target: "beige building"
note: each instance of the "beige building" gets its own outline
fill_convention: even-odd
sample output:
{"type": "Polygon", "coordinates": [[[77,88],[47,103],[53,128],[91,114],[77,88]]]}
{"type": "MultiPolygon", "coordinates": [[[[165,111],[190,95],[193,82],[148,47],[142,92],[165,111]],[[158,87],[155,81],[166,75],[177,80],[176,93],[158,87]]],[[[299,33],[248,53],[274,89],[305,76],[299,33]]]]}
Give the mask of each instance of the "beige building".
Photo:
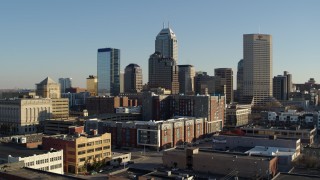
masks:
{"type": "Polygon", "coordinates": [[[69,99],[67,98],[60,98],[58,99],[51,99],[52,103],[52,118],[58,119],[67,118],[69,117],[69,99]]]}
{"type": "Polygon", "coordinates": [[[49,77],[47,77],[47,78],[40,82],[41,83],[36,84],[36,95],[37,95],[43,98],[50,98],[52,103],[52,118],[68,118],[69,116],[69,99],[67,98],[61,98],[60,85],[61,84],[57,83],[54,81],[49,77]]]}
{"type": "Polygon", "coordinates": [[[247,125],[251,117],[251,107],[250,105],[244,106],[246,105],[240,106],[242,105],[231,105],[226,108],[226,113],[225,124],[223,124],[227,127],[237,127],[247,125]]]}
{"type": "Polygon", "coordinates": [[[97,86],[98,80],[96,76],[91,75],[87,78],[86,82],[87,90],[90,94],[90,96],[97,96],[97,86]]]}
{"type": "Polygon", "coordinates": [[[57,149],[58,150],[63,149],[64,153],[64,173],[73,173],[77,174],[81,172],[85,172],[88,165],[91,165],[97,162],[105,162],[111,160],[111,133],[106,133],[99,135],[95,131],[92,135],[84,134],[83,131],[83,127],[78,128],[76,127],[73,134],[65,135],[60,135],[43,137],[42,142],[43,149],[48,150],[51,148],[57,149]]]}
{"type": "Polygon", "coordinates": [[[29,98],[31,99],[26,98],[26,99],[1,100],[0,101],[0,134],[30,134],[35,133],[39,131],[39,124],[46,119],[51,118],[52,114],[52,103],[51,99],[39,99],[29,98]]]}
{"type": "Polygon", "coordinates": [[[60,85],[61,84],[57,83],[49,77],[47,77],[47,78],[40,82],[41,83],[36,84],[36,95],[37,95],[43,98],[51,98],[53,99],[62,97],[61,96],[60,85]]]}
{"type": "Polygon", "coordinates": [[[243,59],[244,63],[243,80],[243,91],[242,98],[246,98],[254,97],[254,104],[258,106],[262,106],[266,103],[270,101],[270,97],[274,96],[273,95],[272,76],[272,36],[267,34],[243,34],[243,59]]]}

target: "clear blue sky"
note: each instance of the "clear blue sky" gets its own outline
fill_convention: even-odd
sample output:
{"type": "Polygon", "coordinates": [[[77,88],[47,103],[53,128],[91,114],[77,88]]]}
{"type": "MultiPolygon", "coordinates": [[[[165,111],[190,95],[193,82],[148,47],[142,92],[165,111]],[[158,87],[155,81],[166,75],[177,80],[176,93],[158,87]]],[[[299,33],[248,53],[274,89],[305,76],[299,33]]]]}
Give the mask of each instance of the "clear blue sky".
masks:
{"type": "Polygon", "coordinates": [[[142,67],[145,81],[147,80],[148,64],[148,58],[154,51],[154,41],[164,22],[170,21],[170,26],[177,35],[179,50],[179,64],[193,64],[197,71],[206,71],[212,76],[215,68],[232,67],[236,76],[237,63],[242,57],[242,34],[258,33],[260,25],[260,33],[271,34],[273,38],[273,76],[280,74],[285,70],[293,74],[293,82],[298,83],[306,82],[311,76],[320,83],[320,74],[318,70],[320,66],[320,0],[314,0],[301,1],[295,0],[241,0],[203,0],[199,1],[183,0],[163,0],[159,1],[141,0],[117,0],[113,1],[101,0],[87,1],[81,0],[56,0],[52,1],[34,0],[12,0],[0,2],[0,88],[34,88],[36,84],[48,76],[57,81],[59,77],[72,77],[74,86],[85,87],[85,81],[89,74],[96,75],[96,56],[98,48],[109,47],[121,49],[121,70],[130,63],[137,63],[142,67]]]}

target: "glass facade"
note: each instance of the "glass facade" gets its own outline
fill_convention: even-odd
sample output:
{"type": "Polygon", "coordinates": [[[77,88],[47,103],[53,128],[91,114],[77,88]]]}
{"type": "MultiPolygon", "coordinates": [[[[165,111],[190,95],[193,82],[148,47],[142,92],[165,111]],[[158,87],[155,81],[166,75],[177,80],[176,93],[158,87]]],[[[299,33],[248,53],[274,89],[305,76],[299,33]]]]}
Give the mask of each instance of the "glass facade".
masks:
{"type": "Polygon", "coordinates": [[[109,48],[105,48],[103,49],[98,49],[97,60],[97,65],[98,87],[98,94],[99,96],[110,95],[118,95],[120,91],[120,51],[119,49],[109,48]]]}

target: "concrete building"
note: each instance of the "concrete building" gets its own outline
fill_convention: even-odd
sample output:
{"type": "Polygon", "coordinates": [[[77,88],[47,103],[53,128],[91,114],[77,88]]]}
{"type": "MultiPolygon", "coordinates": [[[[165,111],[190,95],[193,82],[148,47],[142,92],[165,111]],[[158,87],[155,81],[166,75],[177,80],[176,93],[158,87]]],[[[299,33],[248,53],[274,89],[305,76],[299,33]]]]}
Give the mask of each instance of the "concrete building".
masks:
{"type": "Polygon", "coordinates": [[[240,136],[219,135],[215,136],[213,136],[213,149],[216,150],[221,150],[223,151],[236,149],[238,147],[245,147],[252,148],[256,146],[274,147],[287,148],[294,149],[294,151],[298,154],[300,153],[301,149],[301,140],[299,139],[280,139],[273,136],[267,137],[260,137],[240,136]]]}
{"type": "Polygon", "coordinates": [[[194,84],[195,70],[194,66],[190,65],[178,65],[179,69],[179,93],[187,95],[194,95],[194,84]]]}
{"type": "Polygon", "coordinates": [[[125,92],[124,89],[124,80],[125,82],[124,77],[124,72],[122,71],[120,71],[120,93],[124,93],[125,92]]]}
{"type": "Polygon", "coordinates": [[[272,90],[272,36],[267,34],[243,34],[243,68],[244,66],[243,73],[243,96],[250,97],[254,97],[254,106],[262,106],[266,103],[270,101],[270,97],[273,95],[272,90]]]}
{"type": "Polygon", "coordinates": [[[251,106],[249,105],[245,106],[237,105],[231,105],[226,108],[226,112],[225,125],[227,127],[237,127],[247,125],[250,119],[251,113],[251,106]]]}
{"type": "Polygon", "coordinates": [[[205,95],[209,94],[212,95],[219,94],[224,95],[226,92],[225,88],[226,86],[221,83],[221,78],[217,76],[210,76],[206,73],[208,72],[197,72],[195,76],[194,83],[195,81],[195,94],[205,95]]]}
{"type": "Polygon", "coordinates": [[[57,83],[49,77],[47,77],[47,78],[40,82],[41,83],[36,84],[36,95],[42,97],[42,98],[46,98],[57,99],[61,97],[60,85],[61,84],[57,83]]]}
{"type": "Polygon", "coordinates": [[[316,128],[310,129],[300,129],[299,127],[293,128],[274,127],[270,128],[262,127],[242,127],[241,130],[245,132],[247,136],[261,137],[265,137],[272,136],[276,135],[277,138],[286,139],[301,139],[301,143],[304,144],[313,144],[315,139],[316,132],[316,128]]]}
{"type": "Polygon", "coordinates": [[[126,66],[124,74],[124,92],[127,93],[132,93],[141,92],[142,90],[143,83],[142,70],[139,65],[135,64],[128,64],[130,65],[126,66]]]}
{"type": "Polygon", "coordinates": [[[236,96],[237,102],[240,102],[243,95],[242,91],[243,89],[243,74],[244,66],[243,68],[244,62],[243,64],[243,59],[242,59],[238,62],[237,71],[237,94],[236,96]]]}
{"type": "Polygon", "coordinates": [[[72,111],[83,111],[83,109],[87,108],[85,107],[86,103],[86,99],[90,97],[90,92],[81,92],[77,93],[62,93],[61,96],[63,98],[67,98],[69,101],[69,109],[72,111]]]}
{"type": "Polygon", "coordinates": [[[289,98],[289,93],[292,92],[292,78],[291,74],[290,74],[286,71],[284,71],[283,75],[279,75],[274,77],[273,80],[273,97],[274,97],[278,100],[288,100],[289,98]]]}
{"type": "Polygon", "coordinates": [[[98,81],[97,76],[89,75],[89,76],[86,80],[86,88],[87,90],[90,94],[90,96],[96,96],[98,95],[97,90],[97,85],[98,81]]]}
{"type": "Polygon", "coordinates": [[[115,113],[115,108],[122,107],[128,107],[129,100],[128,97],[124,97],[114,96],[116,97],[110,96],[112,97],[91,97],[86,99],[86,107],[89,114],[90,115],[96,115],[110,113],[115,113]]]}
{"type": "Polygon", "coordinates": [[[116,152],[112,152],[111,161],[110,160],[110,165],[116,166],[120,166],[120,165],[124,164],[124,168],[126,164],[130,161],[131,161],[131,155],[130,151],[129,153],[122,153],[116,152]],[[120,159],[122,160],[119,160],[120,159]]]}
{"type": "Polygon", "coordinates": [[[217,96],[199,95],[195,96],[177,95],[164,95],[146,94],[144,98],[143,105],[143,120],[147,121],[150,120],[158,120],[169,119],[178,116],[203,117],[207,118],[206,127],[208,128],[206,132],[211,133],[218,132],[222,130],[225,116],[225,96],[217,96]]]}
{"type": "Polygon", "coordinates": [[[53,119],[48,119],[43,122],[44,128],[44,133],[47,134],[68,134],[70,125],[71,126],[75,126],[80,125],[82,124],[76,119],[65,119],[61,120],[53,119]]]}
{"type": "Polygon", "coordinates": [[[226,102],[227,104],[232,103],[234,98],[233,87],[233,72],[232,68],[218,68],[214,70],[215,74],[215,76],[217,76],[221,78],[221,83],[222,87],[224,84],[226,87],[226,92],[225,96],[226,98],[226,102]]]}
{"type": "Polygon", "coordinates": [[[59,81],[61,93],[66,93],[67,91],[65,90],[72,87],[72,78],[59,78],[59,81]]]}
{"type": "Polygon", "coordinates": [[[160,88],[158,87],[164,88],[170,90],[172,94],[177,94],[179,93],[178,68],[176,61],[172,58],[163,56],[160,52],[156,52],[150,56],[149,61],[149,71],[148,75],[149,81],[148,87],[149,85],[149,89],[154,88],[160,88]]]}
{"type": "Polygon", "coordinates": [[[33,156],[21,157],[14,157],[10,155],[8,157],[8,163],[13,163],[21,161],[23,161],[25,166],[33,169],[37,169],[39,170],[51,172],[59,174],[64,174],[63,167],[63,150],[55,151],[57,150],[50,150],[50,151],[44,154],[37,154],[39,155],[34,154],[33,156]]]}
{"type": "Polygon", "coordinates": [[[40,131],[39,127],[40,123],[46,119],[51,118],[53,113],[52,103],[52,99],[42,99],[26,98],[24,99],[0,100],[0,130],[1,134],[31,134],[40,131]]]}
{"type": "Polygon", "coordinates": [[[6,91],[2,92],[2,96],[0,96],[0,99],[4,99],[17,98],[32,97],[35,97],[36,95],[35,91],[31,90],[15,90],[13,91],[6,91]]]}
{"type": "Polygon", "coordinates": [[[117,96],[120,92],[120,51],[119,49],[111,48],[101,48],[103,49],[98,49],[97,56],[97,63],[98,89],[98,94],[99,96],[112,95],[117,96]]]}
{"type": "Polygon", "coordinates": [[[155,52],[159,52],[160,53],[166,58],[172,58],[177,64],[178,58],[178,44],[177,39],[175,34],[170,27],[167,28],[163,27],[163,28],[158,34],[155,41],[155,52]]]}
{"type": "Polygon", "coordinates": [[[59,174],[30,168],[24,166],[26,165],[22,162],[16,162],[18,163],[2,164],[0,166],[0,175],[1,179],[8,180],[33,180],[37,179],[54,180],[83,180],[83,178],[59,174]]]}
{"type": "Polygon", "coordinates": [[[64,135],[47,136],[43,137],[42,142],[43,149],[48,150],[52,148],[59,150],[63,149],[64,155],[63,154],[64,168],[64,173],[73,173],[78,174],[78,173],[86,171],[86,164],[92,164],[95,162],[105,162],[111,160],[111,134],[106,133],[99,135],[93,130],[92,135],[83,134],[83,127],[81,128],[74,127],[70,132],[74,132],[72,134],[64,135]]]}
{"type": "Polygon", "coordinates": [[[171,149],[164,151],[162,159],[165,166],[173,168],[185,169],[189,169],[195,172],[218,174],[225,175],[229,177],[237,177],[244,178],[257,179],[261,178],[266,179],[276,175],[277,171],[277,158],[275,157],[273,158],[261,156],[249,156],[244,154],[238,153],[231,153],[221,152],[206,150],[202,150],[198,148],[193,148],[181,149],[175,148],[177,149],[171,149]]]}
{"type": "Polygon", "coordinates": [[[61,98],[57,99],[51,99],[52,105],[52,118],[59,119],[64,118],[68,118],[69,116],[69,99],[67,98],[61,98]]]}

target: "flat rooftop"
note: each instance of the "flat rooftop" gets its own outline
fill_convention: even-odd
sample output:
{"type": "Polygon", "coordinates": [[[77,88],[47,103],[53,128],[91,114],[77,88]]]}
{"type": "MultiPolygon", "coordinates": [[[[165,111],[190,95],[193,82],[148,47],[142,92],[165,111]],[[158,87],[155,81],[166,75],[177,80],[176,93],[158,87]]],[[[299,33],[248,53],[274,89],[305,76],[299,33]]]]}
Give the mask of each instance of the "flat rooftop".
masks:
{"type": "Polygon", "coordinates": [[[297,180],[295,179],[304,180],[319,180],[320,178],[320,176],[310,175],[303,174],[299,174],[283,173],[279,173],[272,179],[275,180],[297,180]]]}
{"type": "MultiPolygon", "coordinates": [[[[236,152],[218,151],[214,150],[202,149],[200,147],[199,152],[199,154],[208,154],[221,157],[232,157],[237,156],[237,158],[242,159],[254,160],[257,159],[265,161],[269,161],[270,160],[270,156],[266,156],[260,155],[258,156],[254,155],[248,156],[248,154],[240,153],[236,152]]],[[[168,150],[168,152],[183,153],[181,152],[185,153],[185,150],[180,148],[176,148],[174,149],[168,150]]]]}
{"type": "Polygon", "coordinates": [[[12,179],[12,176],[16,178],[26,179],[35,180],[33,179],[42,180],[62,180],[83,179],[81,178],[75,177],[57,174],[49,172],[38,170],[29,168],[25,168],[24,168],[22,162],[14,163],[0,165],[0,179],[4,178],[5,180],[7,175],[11,177],[8,179],[12,179]]]}
{"type": "Polygon", "coordinates": [[[14,157],[24,157],[31,156],[35,154],[43,154],[49,152],[47,151],[36,149],[31,149],[20,146],[18,144],[6,143],[0,143],[0,160],[6,160],[7,162],[8,156],[9,155],[10,155],[14,157]]]}

